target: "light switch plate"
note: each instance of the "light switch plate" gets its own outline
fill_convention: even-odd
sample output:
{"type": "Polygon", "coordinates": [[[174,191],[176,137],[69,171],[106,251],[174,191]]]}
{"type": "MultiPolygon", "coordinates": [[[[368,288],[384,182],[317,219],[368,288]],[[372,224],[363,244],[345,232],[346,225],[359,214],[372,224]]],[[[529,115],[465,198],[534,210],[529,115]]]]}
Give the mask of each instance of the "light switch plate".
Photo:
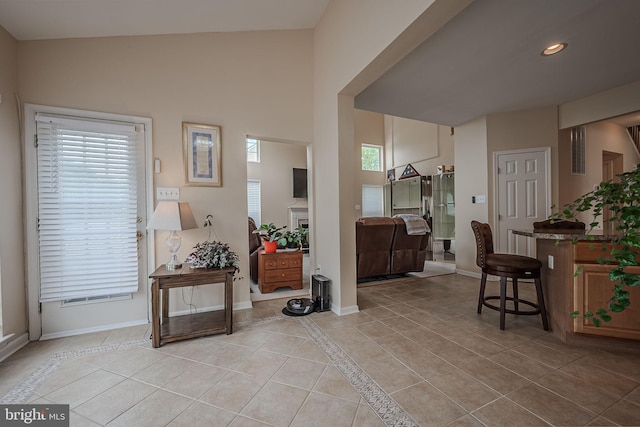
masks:
{"type": "Polygon", "coordinates": [[[167,187],[157,187],[156,192],[157,190],[157,200],[179,200],[179,188],[167,187]]]}

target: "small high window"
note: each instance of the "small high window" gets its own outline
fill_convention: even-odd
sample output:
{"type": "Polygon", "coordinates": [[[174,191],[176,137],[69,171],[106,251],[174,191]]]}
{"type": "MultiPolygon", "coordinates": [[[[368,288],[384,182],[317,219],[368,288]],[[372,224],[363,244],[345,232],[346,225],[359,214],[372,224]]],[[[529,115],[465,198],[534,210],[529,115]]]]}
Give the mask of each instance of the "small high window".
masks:
{"type": "Polygon", "coordinates": [[[369,171],[382,171],[382,146],[371,145],[367,144],[362,144],[361,161],[362,166],[362,170],[369,171]]]}
{"type": "Polygon", "coordinates": [[[260,162],[260,141],[256,139],[251,138],[247,138],[246,140],[247,162],[260,162]]]}

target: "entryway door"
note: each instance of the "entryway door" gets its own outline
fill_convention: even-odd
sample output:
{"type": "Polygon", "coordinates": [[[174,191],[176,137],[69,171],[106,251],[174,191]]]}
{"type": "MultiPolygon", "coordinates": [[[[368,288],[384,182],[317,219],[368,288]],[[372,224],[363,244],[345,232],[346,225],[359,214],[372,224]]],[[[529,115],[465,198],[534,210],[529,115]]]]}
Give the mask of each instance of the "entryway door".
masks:
{"type": "Polygon", "coordinates": [[[145,230],[147,214],[147,171],[151,124],[150,119],[32,106],[25,106],[26,139],[37,136],[34,145],[26,144],[28,247],[29,255],[28,268],[30,339],[46,339],[148,323],[148,250],[145,230]]]}
{"type": "Polygon", "coordinates": [[[535,257],[535,243],[534,239],[513,234],[513,230],[522,229],[532,229],[534,222],[545,220],[550,215],[550,151],[550,147],[496,152],[494,158],[495,207],[494,205],[495,219],[494,244],[496,252],[501,252],[535,257]]]}

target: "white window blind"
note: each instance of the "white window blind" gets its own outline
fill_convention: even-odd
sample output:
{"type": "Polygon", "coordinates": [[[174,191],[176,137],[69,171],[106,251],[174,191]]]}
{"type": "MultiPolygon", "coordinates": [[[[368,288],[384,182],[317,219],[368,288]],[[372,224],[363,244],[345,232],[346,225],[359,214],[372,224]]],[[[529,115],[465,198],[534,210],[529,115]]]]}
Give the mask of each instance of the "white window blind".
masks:
{"type": "Polygon", "coordinates": [[[143,126],[138,132],[135,125],[44,115],[37,115],[38,157],[38,208],[41,302],[135,292],[138,288],[137,215],[137,146],[143,139],[143,126]]]}
{"type": "Polygon", "coordinates": [[[255,222],[259,227],[261,223],[261,212],[260,191],[261,193],[260,184],[260,180],[251,179],[247,181],[248,208],[248,216],[254,219],[255,222]]]}
{"type": "Polygon", "coordinates": [[[383,186],[362,185],[362,217],[383,216],[383,186]]]}
{"type": "Polygon", "coordinates": [[[260,162],[260,141],[256,139],[252,138],[246,138],[247,162],[260,162]]]}

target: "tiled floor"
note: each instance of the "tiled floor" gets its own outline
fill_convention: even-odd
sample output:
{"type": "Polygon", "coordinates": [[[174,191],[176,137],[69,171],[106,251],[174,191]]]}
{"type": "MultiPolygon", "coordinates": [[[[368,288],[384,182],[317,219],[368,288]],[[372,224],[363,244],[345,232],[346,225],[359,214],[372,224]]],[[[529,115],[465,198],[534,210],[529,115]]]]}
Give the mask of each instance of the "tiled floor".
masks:
{"type": "Polygon", "coordinates": [[[0,365],[0,398],[18,390],[32,402],[70,403],[72,426],[152,426],[383,426],[387,414],[397,409],[406,415],[403,425],[437,426],[640,425],[640,354],[617,354],[566,346],[542,330],[538,317],[507,317],[507,331],[499,331],[497,312],[485,309],[482,315],[475,315],[478,280],[457,275],[428,278],[409,278],[358,288],[359,313],[340,317],[326,311],[301,318],[281,316],[284,300],[258,302],[253,310],[236,314],[237,330],[230,336],[221,335],[168,344],[158,349],[151,348],[147,326],[29,344],[0,365]],[[51,374],[35,371],[49,365],[51,374]]]}

